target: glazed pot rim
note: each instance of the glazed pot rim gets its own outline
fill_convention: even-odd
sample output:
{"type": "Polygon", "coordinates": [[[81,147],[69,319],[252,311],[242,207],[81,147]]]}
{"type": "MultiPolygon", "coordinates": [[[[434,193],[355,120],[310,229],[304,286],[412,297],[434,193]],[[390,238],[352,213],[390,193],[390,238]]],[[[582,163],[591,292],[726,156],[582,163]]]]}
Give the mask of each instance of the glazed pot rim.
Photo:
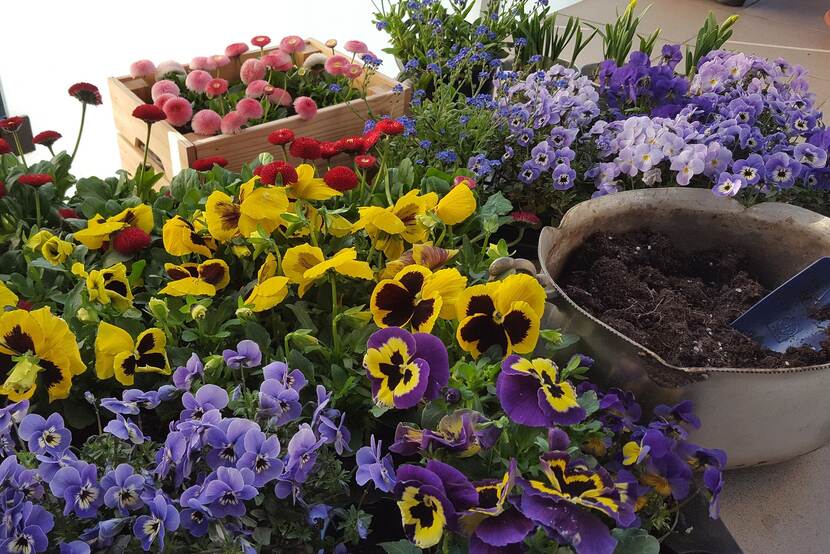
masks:
{"type": "MultiPolygon", "coordinates": [[[[710,374],[781,375],[814,372],[830,369],[830,362],[818,365],[768,368],[698,367],[685,367],[672,364],[663,359],[660,355],[592,315],[571,299],[550,274],[547,261],[550,251],[543,251],[544,237],[554,234],[572,218],[575,210],[582,206],[601,201],[605,196],[583,202],[572,207],[565,213],[558,227],[547,226],[542,229],[538,249],[538,256],[543,278],[553,286],[558,296],[581,315],[627,343],[640,352],[652,358],[666,369],[684,374],[692,381],[704,379],[710,374]]],[[[717,198],[718,202],[729,203],[725,207],[736,213],[765,210],[778,210],[785,216],[797,216],[812,215],[827,220],[830,225],[830,219],[807,209],[780,202],[763,202],[747,208],[732,198],[717,198]]],[[[710,190],[672,187],[653,188],[618,192],[608,196],[618,197],[622,195],[635,196],[655,196],[659,194],[667,196],[686,196],[689,201],[702,200],[700,193],[704,193],[709,200],[714,196],[710,190]]]]}

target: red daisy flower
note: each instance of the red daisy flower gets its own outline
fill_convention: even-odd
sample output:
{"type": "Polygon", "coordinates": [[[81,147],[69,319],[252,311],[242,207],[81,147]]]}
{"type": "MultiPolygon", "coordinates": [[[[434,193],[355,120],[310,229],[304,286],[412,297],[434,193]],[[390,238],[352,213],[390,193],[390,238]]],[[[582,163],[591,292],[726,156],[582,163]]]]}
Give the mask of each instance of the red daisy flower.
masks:
{"type": "Polygon", "coordinates": [[[341,151],[339,142],[322,142],[321,145],[321,157],[324,159],[330,159],[340,153],[341,151]]]}
{"type": "Polygon", "coordinates": [[[22,175],[18,178],[18,182],[21,184],[35,187],[39,187],[45,184],[53,182],[53,179],[51,175],[44,173],[34,173],[22,175]]]}
{"type": "Polygon", "coordinates": [[[526,211],[515,211],[510,214],[514,222],[525,223],[531,225],[538,225],[541,223],[541,219],[535,213],[526,211]]]}
{"type": "Polygon", "coordinates": [[[32,142],[36,144],[48,147],[52,146],[58,139],[62,138],[61,134],[55,131],[49,130],[39,133],[33,137],[32,142]]]}
{"type": "Polygon", "coordinates": [[[373,156],[368,154],[365,154],[354,157],[354,161],[355,165],[360,168],[366,169],[374,167],[376,164],[376,158],[373,156]]]}
{"type": "Polygon", "coordinates": [[[310,137],[297,137],[291,144],[289,151],[292,156],[306,160],[312,160],[320,158],[321,154],[321,145],[318,140],[310,137]]]}
{"type": "Polygon", "coordinates": [[[258,35],[251,39],[251,43],[255,46],[262,48],[266,46],[271,43],[270,37],[262,35],[258,35]]]}
{"type": "Polygon", "coordinates": [[[475,180],[467,176],[461,175],[457,175],[453,180],[453,187],[461,184],[467,185],[466,186],[471,189],[475,189],[477,185],[475,180]]]}
{"type": "Polygon", "coordinates": [[[217,165],[224,168],[229,162],[223,157],[219,156],[211,156],[195,160],[191,163],[191,168],[197,171],[208,171],[212,169],[214,165],[217,165]]]}
{"type": "Polygon", "coordinates": [[[138,106],[133,110],[132,115],[150,125],[151,125],[157,122],[165,120],[167,116],[163,110],[154,104],[143,104],[138,106]]]}
{"type": "Polygon", "coordinates": [[[361,153],[365,153],[372,149],[376,144],[383,136],[381,132],[377,130],[373,130],[363,136],[363,148],[361,149],[361,153]]]}
{"type": "Polygon", "coordinates": [[[30,302],[26,300],[20,299],[17,304],[17,308],[22,310],[31,311],[33,308],[33,304],[30,302]]]}
{"type": "Polygon", "coordinates": [[[354,189],[358,184],[358,179],[353,170],[345,166],[335,166],[327,171],[323,177],[326,184],[332,188],[341,192],[343,192],[354,189]]]}
{"type": "Polygon", "coordinates": [[[14,116],[1,120],[0,121],[0,129],[12,133],[16,132],[25,122],[25,118],[18,116],[14,116]]]}
{"type": "Polygon", "coordinates": [[[268,140],[271,144],[279,146],[286,144],[294,140],[295,136],[294,132],[290,129],[284,128],[275,130],[268,135],[268,140]]]}
{"type": "Polygon", "coordinates": [[[352,136],[343,138],[339,142],[341,151],[347,153],[351,154],[361,152],[364,145],[364,141],[363,137],[359,136],[352,136]]]}
{"type": "Polygon", "coordinates": [[[277,176],[281,176],[281,184],[286,185],[298,182],[298,175],[294,167],[282,161],[276,161],[256,168],[255,167],[254,174],[260,177],[260,182],[265,185],[273,185],[277,184],[277,176]]]}
{"type": "Polygon", "coordinates": [[[152,241],[150,235],[143,230],[137,227],[128,227],[118,232],[113,238],[112,243],[113,248],[118,252],[125,255],[132,255],[148,247],[152,241]]]}
{"type": "Polygon", "coordinates": [[[225,48],[225,55],[231,58],[239,57],[250,49],[245,43],[239,43],[233,43],[229,45],[225,48]]]}
{"type": "Polygon", "coordinates": [[[374,128],[374,130],[387,135],[396,135],[404,133],[404,125],[400,122],[396,120],[390,119],[384,119],[379,121],[374,128]]]}
{"type": "Polygon", "coordinates": [[[73,219],[78,218],[78,214],[73,208],[67,207],[62,207],[57,210],[60,216],[65,219],[73,219]]]}
{"type": "Polygon", "coordinates": [[[98,87],[89,83],[84,82],[80,82],[71,86],[68,90],[68,94],[81,102],[81,103],[91,105],[98,105],[102,104],[102,99],[98,87]]]}
{"type": "Polygon", "coordinates": [[[12,152],[12,149],[8,142],[2,138],[0,138],[0,155],[7,154],[12,152]]]}

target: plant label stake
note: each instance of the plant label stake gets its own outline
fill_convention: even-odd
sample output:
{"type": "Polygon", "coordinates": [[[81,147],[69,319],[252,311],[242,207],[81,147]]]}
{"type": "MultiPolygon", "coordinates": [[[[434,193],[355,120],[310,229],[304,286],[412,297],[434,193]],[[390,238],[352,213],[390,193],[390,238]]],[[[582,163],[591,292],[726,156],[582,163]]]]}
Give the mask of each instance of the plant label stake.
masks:
{"type": "Polygon", "coordinates": [[[817,350],[822,350],[822,342],[830,338],[828,331],[830,324],[830,309],[826,309],[830,304],[830,257],[822,257],[788,280],[766,296],[730,324],[732,327],[759,342],[769,349],[778,352],[785,352],[788,348],[808,345],[817,350]]]}

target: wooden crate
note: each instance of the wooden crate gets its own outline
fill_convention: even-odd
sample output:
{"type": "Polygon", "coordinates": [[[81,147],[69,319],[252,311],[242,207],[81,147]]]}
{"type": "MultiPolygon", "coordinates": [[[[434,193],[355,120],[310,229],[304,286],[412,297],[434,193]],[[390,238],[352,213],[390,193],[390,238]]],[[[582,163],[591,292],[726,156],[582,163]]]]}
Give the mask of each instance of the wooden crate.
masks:
{"type": "MultiPolygon", "coordinates": [[[[404,114],[411,95],[411,89],[406,85],[402,94],[392,92],[397,81],[375,71],[368,84],[366,101],[359,99],[319,109],[313,120],[305,121],[296,115],[246,128],[236,135],[201,136],[194,133],[182,133],[166,122],[160,122],[152,125],[148,162],[157,171],[166,174],[160,184],[168,184],[170,179],[197,159],[220,155],[228,160],[228,169],[237,170],[263,152],[270,152],[279,158],[283,151],[267,142],[267,135],[279,128],[291,128],[297,136],[310,136],[323,141],[334,141],[346,136],[362,134],[365,121],[371,116],[377,118],[384,115],[398,117],[404,114]]],[[[123,169],[133,172],[141,162],[146,138],[146,123],[131,116],[135,107],[151,101],[150,90],[153,83],[125,76],[109,78],[108,82],[123,169]]],[[[240,64],[248,58],[260,56],[258,50],[245,53],[239,61],[227,65],[219,70],[219,76],[232,83],[238,81],[240,64]]],[[[318,52],[331,56],[331,49],[313,39],[307,39],[301,59],[318,52]]],[[[356,80],[355,87],[362,88],[365,75],[356,80]]]]}

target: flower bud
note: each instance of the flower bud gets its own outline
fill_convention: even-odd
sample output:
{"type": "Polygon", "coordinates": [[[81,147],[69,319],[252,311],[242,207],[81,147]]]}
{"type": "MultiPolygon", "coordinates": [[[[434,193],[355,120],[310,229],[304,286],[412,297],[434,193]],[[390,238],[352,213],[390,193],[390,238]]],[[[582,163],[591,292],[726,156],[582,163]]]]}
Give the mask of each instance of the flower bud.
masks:
{"type": "Polygon", "coordinates": [[[461,393],[459,389],[453,387],[449,387],[445,393],[445,400],[448,404],[453,405],[458,403],[461,399],[461,393]]]}
{"type": "Polygon", "coordinates": [[[244,307],[239,307],[235,313],[237,318],[243,319],[249,319],[253,317],[253,312],[250,308],[244,307]]]}
{"type": "Polygon", "coordinates": [[[87,309],[82,307],[78,309],[77,314],[77,319],[82,322],[89,323],[94,322],[98,320],[96,313],[87,309]]]}
{"type": "Polygon", "coordinates": [[[194,304],[191,309],[190,313],[191,317],[195,320],[201,320],[205,318],[207,313],[207,309],[204,305],[200,304],[194,304]]]}
{"type": "Polygon", "coordinates": [[[337,40],[335,39],[330,39],[325,42],[325,46],[332,49],[336,47],[337,45],[337,40]]]}
{"type": "Polygon", "coordinates": [[[148,302],[148,308],[151,313],[156,319],[161,321],[165,320],[169,315],[169,310],[167,305],[166,300],[157,298],[151,298],[148,302]]]}

